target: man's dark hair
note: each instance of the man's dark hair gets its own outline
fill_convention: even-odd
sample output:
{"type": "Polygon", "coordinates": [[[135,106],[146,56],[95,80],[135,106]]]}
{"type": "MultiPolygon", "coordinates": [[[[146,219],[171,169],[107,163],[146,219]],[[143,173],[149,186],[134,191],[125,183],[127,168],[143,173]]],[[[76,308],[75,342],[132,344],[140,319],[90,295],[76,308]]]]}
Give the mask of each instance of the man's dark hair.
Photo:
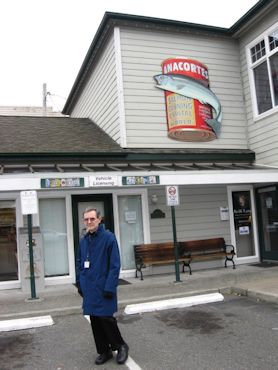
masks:
{"type": "Polygon", "coordinates": [[[83,218],[85,214],[85,213],[89,213],[89,212],[93,211],[97,212],[96,213],[98,219],[101,215],[101,212],[99,210],[95,208],[88,207],[88,209],[87,207],[83,213],[83,218]]]}

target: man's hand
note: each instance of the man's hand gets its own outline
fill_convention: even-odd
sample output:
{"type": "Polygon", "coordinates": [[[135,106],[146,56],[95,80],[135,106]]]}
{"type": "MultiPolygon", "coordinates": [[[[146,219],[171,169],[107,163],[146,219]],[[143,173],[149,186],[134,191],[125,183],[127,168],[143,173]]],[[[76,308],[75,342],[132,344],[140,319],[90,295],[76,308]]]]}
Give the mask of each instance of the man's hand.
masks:
{"type": "Polygon", "coordinates": [[[104,297],[104,298],[108,299],[112,299],[113,297],[113,293],[108,291],[104,291],[103,295],[104,297]]]}

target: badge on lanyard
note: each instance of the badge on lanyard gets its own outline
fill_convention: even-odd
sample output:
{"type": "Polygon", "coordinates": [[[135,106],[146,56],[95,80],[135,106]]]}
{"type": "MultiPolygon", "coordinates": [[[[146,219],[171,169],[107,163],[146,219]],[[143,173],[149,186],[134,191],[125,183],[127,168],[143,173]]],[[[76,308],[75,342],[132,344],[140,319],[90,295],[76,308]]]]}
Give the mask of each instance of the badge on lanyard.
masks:
{"type": "Polygon", "coordinates": [[[86,260],[84,263],[84,268],[89,268],[90,266],[90,261],[86,260]]]}

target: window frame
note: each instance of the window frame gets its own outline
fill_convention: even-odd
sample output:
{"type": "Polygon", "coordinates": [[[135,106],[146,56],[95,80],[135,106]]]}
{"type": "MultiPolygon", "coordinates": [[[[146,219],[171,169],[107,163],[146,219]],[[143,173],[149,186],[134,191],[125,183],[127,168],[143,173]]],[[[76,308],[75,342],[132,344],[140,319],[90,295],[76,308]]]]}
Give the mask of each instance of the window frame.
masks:
{"type": "Polygon", "coordinates": [[[259,120],[272,114],[278,112],[278,105],[275,105],[275,96],[274,91],[273,80],[271,74],[270,60],[273,55],[278,53],[278,47],[277,47],[270,51],[269,37],[274,31],[278,31],[278,21],[264,32],[246,46],[246,53],[248,70],[250,86],[253,115],[254,121],[259,120]],[[267,66],[268,74],[270,85],[271,98],[272,108],[268,110],[261,113],[258,112],[257,96],[256,91],[254,73],[254,69],[264,62],[266,62],[267,66]],[[266,52],[264,56],[252,63],[251,49],[264,40],[265,44],[265,48],[266,52]]]}

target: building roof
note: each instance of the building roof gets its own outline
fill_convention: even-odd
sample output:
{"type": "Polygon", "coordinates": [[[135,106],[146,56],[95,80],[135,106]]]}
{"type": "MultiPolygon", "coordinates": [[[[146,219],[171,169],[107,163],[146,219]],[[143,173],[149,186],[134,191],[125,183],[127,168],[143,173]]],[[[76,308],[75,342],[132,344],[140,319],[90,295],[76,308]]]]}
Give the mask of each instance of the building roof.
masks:
{"type": "Polygon", "coordinates": [[[21,154],[32,153],[36,154],[45,153],[79,153],[102,152],[114,152],[121,151],[120,146],[113,140],[101,129],[89,119],[62,117],[41,117],[19,116],[0,116],[0,133],[1,141],[0,154],[10,154],[14,153],[21,154]]]}
{"type": "Polygon", "coordinates": [[[10,173],[39,172],[55,171],[59,172],[100,171],[138,170],[171,169],[199,169],[203,166],[215,167],[220,166],[251,166],[255,160],[255,154],[250,150],[228,149],[196,149],[180,148],[176,149],[158,148],[122,148],[93,122],[89,119],[64,117],[41,117],[19,116],[0,116],[0,135],[1,139],[0,154],[0,174],[10,173]]]}
{"type": "Polygon", "coordinates": [[[205,25],[171,20],[151,17],[141,16],[110,12],[106,12],[102,20],[94,38],[89,48],[66,102],[62,112],[63,114],[70,115],[75,103],[79,96],[90,72],[92,64],[107,37],[115,26],[119,24],[131,25],[136,26],[141,25],[163,29],[176,29],[193,30],[209,32],[232,36],[237,32],[248,22],[252,20],[261,10],[269,5],[274,4],[278,0],[260,0],[230,28],[224,28],[205,25]]]}

